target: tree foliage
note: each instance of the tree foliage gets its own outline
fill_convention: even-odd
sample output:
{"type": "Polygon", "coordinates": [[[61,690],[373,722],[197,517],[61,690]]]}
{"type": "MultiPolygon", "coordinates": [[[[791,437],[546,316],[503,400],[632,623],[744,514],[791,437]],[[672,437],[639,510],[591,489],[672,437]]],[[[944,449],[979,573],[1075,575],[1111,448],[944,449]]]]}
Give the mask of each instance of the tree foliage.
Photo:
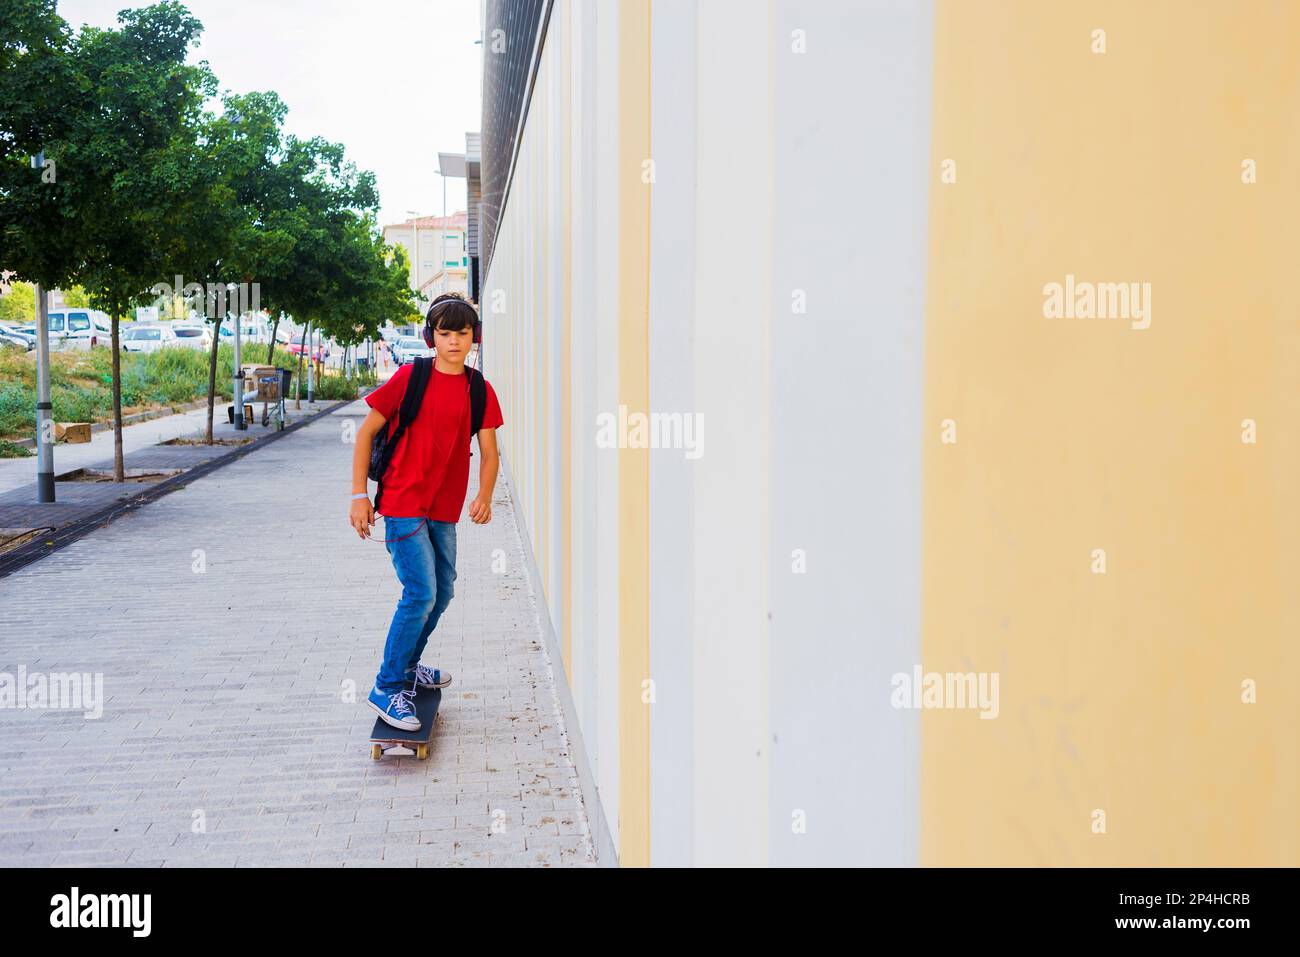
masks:
{"type": "MultiPolygon", "coordinates": [[[[374,176],[349,162],[342,144],[285,134],[286,106],[274,92],[223,93],[206,62],[190,62],[203,28],[182,4],[171,0],[119,13],[116,28],[71,30],[57,14],[54,0],[0,0],[0,264],[16,281],[39,282],[44,288],[82,286],[85,300],[113,316],[113,395],[120,397],[117,322],[131,306],[160,301],[156,286],[183,286],[256,288],[261,307],[313,325],[346,346],[375,337],[384,321],[401,322],[416,313],[404,252],[385,243],[375,221],[379,201],[374,176]],[[47,166],[33,168],[29,157],[43,151],[47,166]]],[[[115,401],[116,458],[120,469],[120,402],[115,401]]]]}

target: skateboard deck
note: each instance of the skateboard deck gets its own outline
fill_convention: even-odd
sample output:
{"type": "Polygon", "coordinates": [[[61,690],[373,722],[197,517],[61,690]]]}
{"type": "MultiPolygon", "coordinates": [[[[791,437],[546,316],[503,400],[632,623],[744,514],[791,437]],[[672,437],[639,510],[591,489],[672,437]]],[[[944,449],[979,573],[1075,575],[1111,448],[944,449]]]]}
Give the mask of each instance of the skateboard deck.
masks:
{"type": "Polygon", "coordinates": [[[422,689],[414,697],[416,716],[422,724],[419,730],[407,731],[396,728],[377,717],[371,733],[372,758],[378,760],[384,755],[414,755],[420,761],[428,758],[428,746],[441,700],[442,689],[422,689]]]}

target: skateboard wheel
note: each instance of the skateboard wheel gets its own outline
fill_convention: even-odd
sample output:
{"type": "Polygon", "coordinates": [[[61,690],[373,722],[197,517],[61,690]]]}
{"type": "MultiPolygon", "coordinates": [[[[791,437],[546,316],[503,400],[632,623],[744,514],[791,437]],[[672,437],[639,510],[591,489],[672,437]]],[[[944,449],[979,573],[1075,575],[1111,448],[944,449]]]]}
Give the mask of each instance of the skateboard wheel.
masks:
{"type": "Polygon", "coordinates": [[[417,747],[417,760],[425,760],[428,756],[428,749],[427,745],[422,744],[417,747]]]}
{"type": "Polygon", "coordinates": [[[378,744],[374,744],[372,747],[372,759],[379,760],[383,754],[383,750],[382,746],[378,744]]]}

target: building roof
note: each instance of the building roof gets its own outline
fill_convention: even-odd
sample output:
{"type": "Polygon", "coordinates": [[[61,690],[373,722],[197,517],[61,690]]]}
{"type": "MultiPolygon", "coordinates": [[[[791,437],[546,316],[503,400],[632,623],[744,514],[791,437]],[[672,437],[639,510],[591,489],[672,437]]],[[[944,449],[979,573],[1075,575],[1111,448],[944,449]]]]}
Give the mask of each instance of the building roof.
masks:
{"type": "Polygon", "coordinates": [[[466,229],[468,221],[468,215],[466,211],[459,211],[445,217],[437,216],[429,216],[410,219],[397,223],[386,225],[384,230],[417,225],[422,228],[466,229]]]}

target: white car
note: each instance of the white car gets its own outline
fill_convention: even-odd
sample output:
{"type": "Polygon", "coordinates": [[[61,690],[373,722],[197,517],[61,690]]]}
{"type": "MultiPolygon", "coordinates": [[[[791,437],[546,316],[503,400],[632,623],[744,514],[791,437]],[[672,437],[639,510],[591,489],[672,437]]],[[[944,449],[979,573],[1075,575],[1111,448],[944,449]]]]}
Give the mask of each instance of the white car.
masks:
{"type": "Polygon", "coordinates": [[[143,353],[154,352],[160,349],[178,345],[178,338],[174,330],[169,326],[147,326],[133,325],[119,332],[122,351],[130,353],[143,353]]]}
{"type": "MultiPolygon", "coordinates": [[[[269,342],[270,334],[270,327],[246,322],[240,328],[241,345],[254,344],[265,344],[269,342]]],[[[224,320],[220,330],[221,342],[225,344],[234,345],[234,320],[224,320]]],[[[277,342],[282,344],[286,342],[283,330],[277,330],[277,342]]],[[[212,327],[214,323],[206,323],[210,342],[212,327]]]]}
{"type": "Polygon", "coordinates": [[[392,347],[395,360],[398,365],[404,365],[419,357],[435,357],[435,350],[426,346],[422,338],[410,337],[402,337],[392,347]]]}
{"type": "Polygon", "coordinates": [[[212,333],[208,328],[200,324],[175,323],[170,326],[176,337],[175,345],[202,351],[209,351],[212,343],[212,333]]]}

